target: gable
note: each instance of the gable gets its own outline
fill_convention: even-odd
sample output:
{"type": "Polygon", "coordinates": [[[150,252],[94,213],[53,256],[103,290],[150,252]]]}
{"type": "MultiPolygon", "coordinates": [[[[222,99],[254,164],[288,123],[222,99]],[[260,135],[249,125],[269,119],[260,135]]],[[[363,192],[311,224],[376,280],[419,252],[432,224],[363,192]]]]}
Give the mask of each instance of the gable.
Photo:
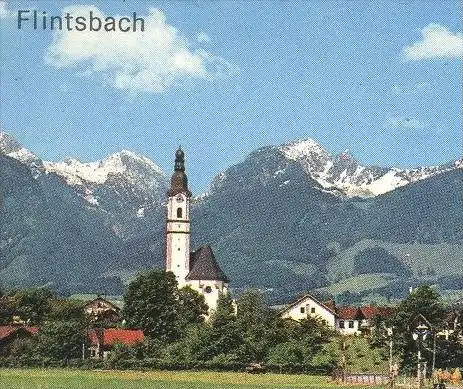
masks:
{"type": "Polygon", "coordinates": [[[84,305],[85,312],[89,312],[93,311],[112,310],[119,312],[120,310],[121,309],[114,304],[107,300],[103,298],[98,298],[88,302],[84,305]]]}
{"type": "Polygon", "coordinates": [[[316,299],[310,295],[306,295],[301,298],[281,311],[280,314],[283,317],[298,317],[310,315],[313,316],[319,316],[326,320],[332,322],[335,317],[335,312],[333,311],[327,306],[316,299]]]}

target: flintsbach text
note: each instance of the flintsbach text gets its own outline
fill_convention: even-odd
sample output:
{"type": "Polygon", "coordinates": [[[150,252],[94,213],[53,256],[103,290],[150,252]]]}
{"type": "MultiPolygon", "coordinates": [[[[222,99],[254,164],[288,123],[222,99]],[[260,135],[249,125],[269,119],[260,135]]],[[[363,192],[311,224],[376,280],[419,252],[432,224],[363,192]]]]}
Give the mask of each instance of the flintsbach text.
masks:
{"type": "Polygon", "coordinates": [[[91,11],[86,15],[73,15],[68,12],[60,16],[49,16],[45,10],[40,13],[36,10],[18,10],[17,25],[18,29],[48,30],[89,31],[102,31],[111,32],[115,31],[126,32],[136,32],[138,26],[140,31],[144,32],[144,19],[136,16],[136,12],[133,12],[132,17],[112,17],[110,16],[103,18],[96,15],[91,11]]]}

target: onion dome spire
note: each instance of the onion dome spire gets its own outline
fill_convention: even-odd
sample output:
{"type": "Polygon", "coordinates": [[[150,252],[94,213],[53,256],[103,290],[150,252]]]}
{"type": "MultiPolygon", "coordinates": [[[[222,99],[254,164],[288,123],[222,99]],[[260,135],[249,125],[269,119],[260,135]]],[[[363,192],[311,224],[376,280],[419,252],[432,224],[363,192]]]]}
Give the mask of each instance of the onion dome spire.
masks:
{"type": "Polygon", "coordinates": [[[185,162],[184,153],[180,145],[175,154],[175,159],[174,172],[171,178],[171,186],[167,193],[168,196],[171,197],[181,193],[185,194],[187,197],[191,197],[191,193],[188,188],[188,181],[187,176],[185,173],[185,162]]]}
{"type": "Polygon", "coordinates": [[[184,153],[180,145],[175,154],[175,165],[174,170],[177,171],[185,171],[184,160],[184,153]]]}

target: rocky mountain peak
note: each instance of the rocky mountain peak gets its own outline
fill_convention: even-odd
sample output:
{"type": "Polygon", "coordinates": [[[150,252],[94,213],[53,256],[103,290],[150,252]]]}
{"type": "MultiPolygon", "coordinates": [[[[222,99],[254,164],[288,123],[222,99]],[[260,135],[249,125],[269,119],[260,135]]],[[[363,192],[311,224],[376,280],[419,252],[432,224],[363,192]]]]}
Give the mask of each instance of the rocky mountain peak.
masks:
{"type": "Polygon", "coordinates": [[[373,166],[365,166],[359,163],[355,156],[347,150],[334,156],[329,153],[325,148],[312,139],[304,139],[279,146],[278,150],[289,160],[300,164],[310,178],[314,179],[327,190],[332,190],[334,194],[344,193],[347,197],[374,197],[394,190],[399,187],[415,182],[446,171],[461,167],[463,162],[457,161],[453,164],[412,169],[388,168],[373,166]]]}
{"type": "Polygon", "coordinates": [[[0,152],[10,157],[18,160],[28,165],[32,165],[35,167],[41,165],[40,158],[24,147],[13,137],[5,132],[0,130],[0,152]]]}
{"type": "Polygon", "coordinates": [[[65,178],[68,184],[75,185],[86,183],[101,185],[105,183],[109,178],[116,176],[135,177],[136,175],[143,176],[156,176],[163,177],[165,176],[161,169],[153,162],[149,159],[127,150],[123,150],[117,153],[113,154],[104,159],[92,162],[82,162],[74,158],[68,158],[61,162],[44,162],[47,172],[53,172],[65,178]]]}

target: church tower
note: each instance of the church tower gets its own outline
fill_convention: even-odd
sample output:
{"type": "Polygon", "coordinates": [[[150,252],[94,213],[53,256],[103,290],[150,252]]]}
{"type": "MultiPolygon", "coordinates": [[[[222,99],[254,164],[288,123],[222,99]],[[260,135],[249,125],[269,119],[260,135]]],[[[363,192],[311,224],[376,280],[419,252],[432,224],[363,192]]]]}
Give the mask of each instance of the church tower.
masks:
{"type": "Polygon", "coordinates": [[[190,251],[190,201],[191,193],[188,188],[187,177],[185,173],[184,153],[180,148],[176,151],[174,172],[171,179],[171,186],[167,193],[168,198],[167,207],[166,232],[166,271],[172,271],[176,277],[179,288],[189,286],[204,296],[205,301],[209,308],[209,315],[216,309],[218,299],[221,293],[228,293],[228,286],[229,280],[217,262],[210,246],[203,246],[194,251],[190,251]]]}
{"type": "Polygon", "coordinates": [[[184,153],[180,146],[175,155],[175,163],[174,172],[171,179],[171,186],[167,193],[168,199],[167,207],[166,254],[166,271],[170,271],[174,273],[178,282],[178,286],[182,287],[186,285],[186,278],[190,269],[190,218],[189,214],[191,193],[188,188],[188,181],[185,172],[184,153]]]}

